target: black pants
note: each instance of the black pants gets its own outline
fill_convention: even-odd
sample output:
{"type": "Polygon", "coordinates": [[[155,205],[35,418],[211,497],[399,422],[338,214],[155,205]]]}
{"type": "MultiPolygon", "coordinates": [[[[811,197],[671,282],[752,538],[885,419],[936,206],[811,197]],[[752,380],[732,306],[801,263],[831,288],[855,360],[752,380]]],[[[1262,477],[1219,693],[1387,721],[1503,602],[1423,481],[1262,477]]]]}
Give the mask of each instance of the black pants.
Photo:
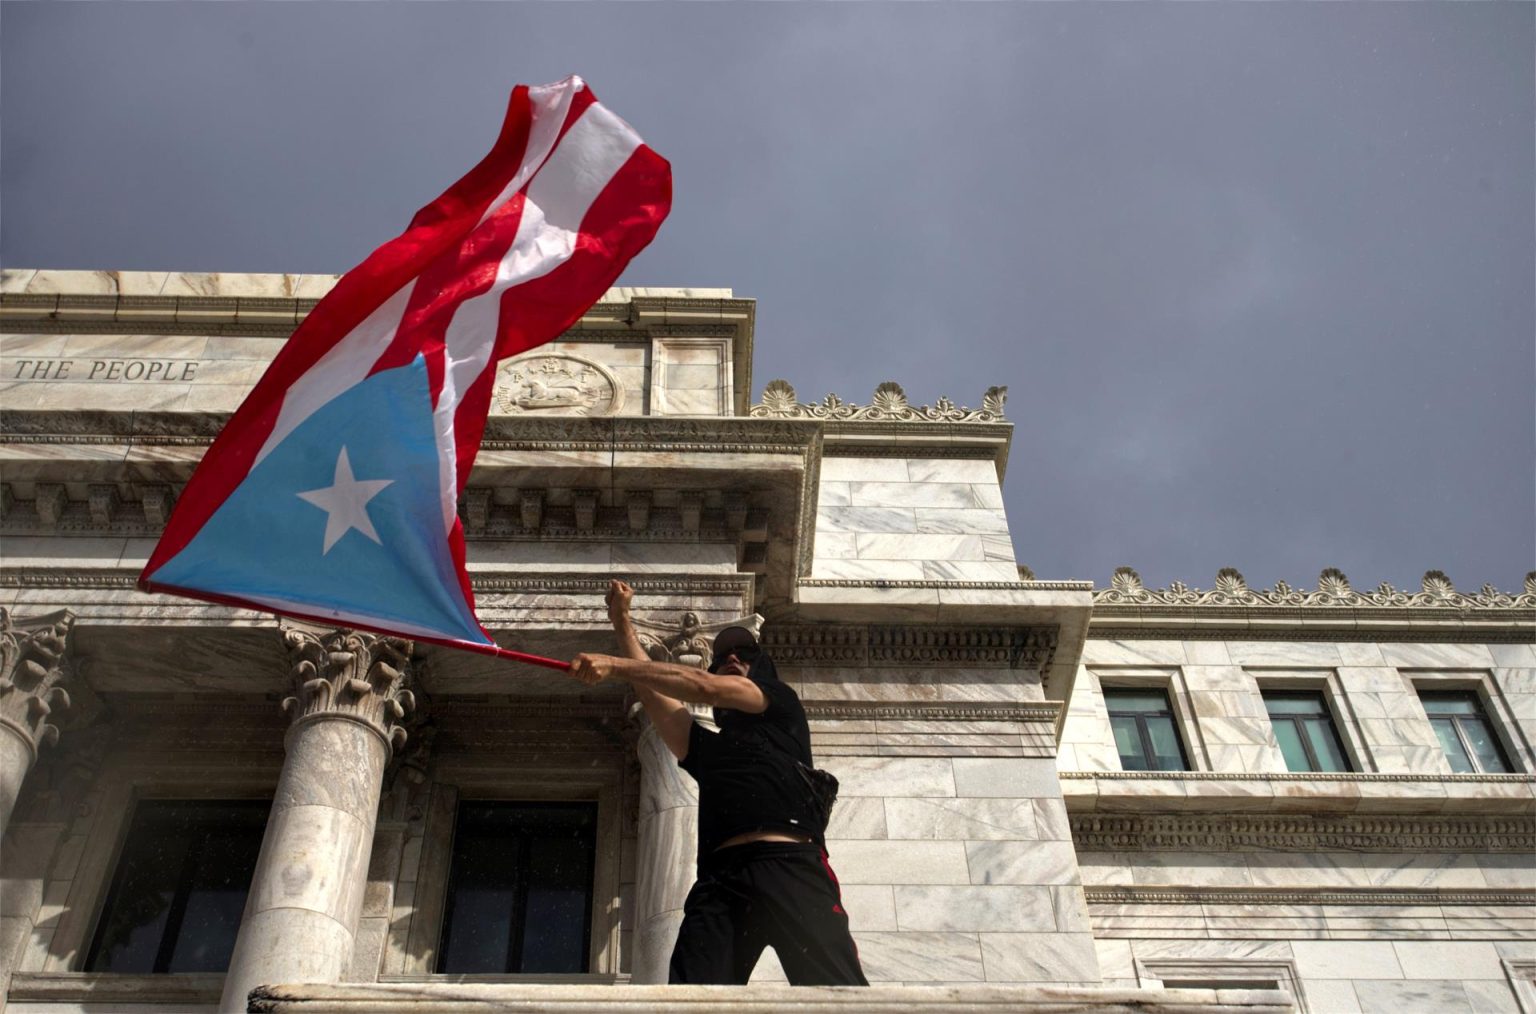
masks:
{"type": "Polygon", "coordinates": [[[698,878],[685,901],[683,921],[670,962],[670,983],[746,984],[765,946],[773,946],[791,985],[866,985],[841,899],[839,886],[824,853],[816,845],[779,842],[755,842],[721,849],[700,861],[698,878]]]}

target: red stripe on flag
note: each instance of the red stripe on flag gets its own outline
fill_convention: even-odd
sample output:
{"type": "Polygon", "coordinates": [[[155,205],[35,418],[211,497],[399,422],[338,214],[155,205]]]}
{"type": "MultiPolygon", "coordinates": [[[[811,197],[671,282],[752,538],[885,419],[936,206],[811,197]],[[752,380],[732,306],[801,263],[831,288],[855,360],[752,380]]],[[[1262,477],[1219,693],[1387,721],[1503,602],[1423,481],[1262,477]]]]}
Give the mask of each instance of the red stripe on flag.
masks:
{"type": "Polygon", "coordinates": [[[651,242],[671,206],[671,176],[668,162],[645,145],[640,145],[594,200],[583,219],[572,256],[548,274],[509,288],[501,297],[496,351],[487,367],[470,388],[455,415],[458,491],[462,493],[484,432],[497,361],[515,355],[563,333],[615,282],[629,260],[651,242]]]}
{"type": "MultiPolygon", "coordinates": [[[[430,394],[435,407],[441,397],[446,366],[444,337],[461,304],[488,291],[495,282],[501,262],[517,237],[528,190],[542,165],[530,173],[522,188],[491,213],[490,218],[467,234],[457,251],[447,251],[427,267],[415,289],[394,341],[373,368],[372,373],[407,364],[418,354],[425,354],[430,394]]],[[[546,162],[559,148],[569,130],[597,100],[591,89],[584,85],[574,93],[554,141],[544,158],[546,162]]],[[[526,146],[517,152],[515,163],[519,169],[527,155],[526,146]]]]}

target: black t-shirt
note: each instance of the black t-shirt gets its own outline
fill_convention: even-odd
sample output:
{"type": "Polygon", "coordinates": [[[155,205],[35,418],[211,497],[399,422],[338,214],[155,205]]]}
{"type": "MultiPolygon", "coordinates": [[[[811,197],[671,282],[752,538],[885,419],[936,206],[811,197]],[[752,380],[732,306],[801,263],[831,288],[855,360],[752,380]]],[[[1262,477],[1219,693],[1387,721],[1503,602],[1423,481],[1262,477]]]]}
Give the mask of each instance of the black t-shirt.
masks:
{"type": "Polygon", "coordinates": [[[688,752],[678,765],[697,781],[699,788],[698,857],[703,857],[731,838],[755,830],[808,834],[821,845],[823,832],[815,815],[806,785],[795,769],[795,760],[812,767],[809,730],[804,710],[794,690],[771,674],[771,661],[760,657],[749,677],[763,691],[768,707],[761,715],[726,709],[714,709],[719,732],[714,732],[695,722],[690,731],[688,752]]]}

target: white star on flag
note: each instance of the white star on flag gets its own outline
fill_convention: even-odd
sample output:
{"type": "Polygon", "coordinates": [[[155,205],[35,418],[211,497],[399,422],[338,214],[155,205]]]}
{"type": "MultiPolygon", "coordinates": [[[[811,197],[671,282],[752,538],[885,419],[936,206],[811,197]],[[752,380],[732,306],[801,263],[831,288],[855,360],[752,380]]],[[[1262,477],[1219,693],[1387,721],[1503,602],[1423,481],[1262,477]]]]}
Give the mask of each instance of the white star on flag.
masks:
{"type": "Polygon", "coordinates": [[[382,544],[367,511],[367,503],[385,488],[393,484],[394,480],[357,480],[353,474],[346,447],[342,446],[336,463],[332,486],[295,494],[302,499],[328,513],[324,542],[323,556],[350,530],[356,529],[377,544],[382,544]]]}

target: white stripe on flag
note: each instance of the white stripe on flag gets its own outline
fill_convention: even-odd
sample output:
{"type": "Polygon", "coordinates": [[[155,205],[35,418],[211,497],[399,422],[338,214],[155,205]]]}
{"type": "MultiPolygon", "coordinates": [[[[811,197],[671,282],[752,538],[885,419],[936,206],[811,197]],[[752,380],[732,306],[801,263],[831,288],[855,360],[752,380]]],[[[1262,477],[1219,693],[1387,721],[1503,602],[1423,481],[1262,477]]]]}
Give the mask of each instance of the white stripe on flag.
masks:
{"type": "Polygon", "coordinates": [[[397,332],[417,280],[413,278],[396,292],[298,378],[286,391],[273,429],[254,458],[252,468],[312,414],[366,378],[371,369],[397,332]]]}
{"type": "Polygon", "coordinates": [[[549,274],[568,261],[575,249],[580,228],[589,208],[642,142],[628,124],[595,102],[575,122],[528,186],[517,235],[499,264],[495,282],[486,292],[461,302],[445,332],[447,362],[443,390],[435,410],[445,529],[451,529],[455,521],[457,484],[454,421],[456,410],[471,385],[490,364],[499,325],[501,297],[512,287],[549,274]]]}
{"type": "Polygon", "coordinates": [[[514,176],[488,206],[474,228],[481,226],[503,205],[527,184],[529,180],[545,163],[567,118],[574,97],[584,86],[578,77],[573,79],[575,87],[571,87],[564,81],[552,85],[530,86],[529,93],[532,121],[523,159],[514,176]]]}

